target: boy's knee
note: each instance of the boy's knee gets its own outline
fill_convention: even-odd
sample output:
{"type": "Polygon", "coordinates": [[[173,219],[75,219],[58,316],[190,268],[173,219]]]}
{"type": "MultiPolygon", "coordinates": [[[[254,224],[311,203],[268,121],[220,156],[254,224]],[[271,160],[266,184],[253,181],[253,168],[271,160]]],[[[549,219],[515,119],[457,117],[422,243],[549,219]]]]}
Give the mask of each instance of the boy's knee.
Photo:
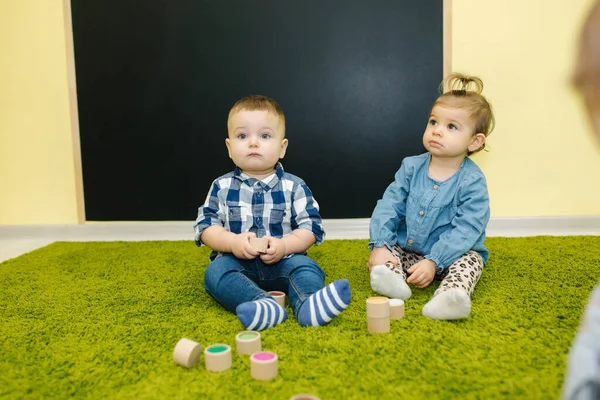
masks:
{"type": "Polygon", "coordinates": [[[296,265],[296,270],[301,268],[306,270],[310,270],[310,271],[320,275],[324,278],[325,277],[325,273],[321,267],[311,258],[307,256],[303,255],[294,255],[294,261],[296,265]]]}
{"type": "Polygon", "coordinates": [[[214,292],[220,280],[223,276],[229,272],[235,271],[239,270],[239,265],[231,260],[229,260],[227,256],[222,256],[212,261],[207,267],[205,271],[204,278],[204,285],[207,290],[214,292]]]}

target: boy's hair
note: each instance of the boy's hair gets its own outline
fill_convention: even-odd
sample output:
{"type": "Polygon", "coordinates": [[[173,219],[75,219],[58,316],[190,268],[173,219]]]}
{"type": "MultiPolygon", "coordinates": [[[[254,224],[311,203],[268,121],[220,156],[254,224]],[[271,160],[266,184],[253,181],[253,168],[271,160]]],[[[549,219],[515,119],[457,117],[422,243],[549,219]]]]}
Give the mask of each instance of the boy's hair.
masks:
{"type": "Polygon", "coordinates": [[[592,96],[589,100],[594,100],[596,104],[600,104],[600,1],[597,1],[592,7],[584,24],[581,33],[579,41],[579,56],[573,76],[573,82],[578,89],[588,96],[592,96]]]}
{"type": "Polygon", "coordinates": [[[229,113],[227,123],[229,129],[229,123],[233,115],[243,110],[252,111],[266,111],[275,115],[281,119],[283,130],[283,135],[285,138],[285,116],[279,104],[273,99],[263,95],[249,95],[237,101],[232,107],[229,113]]]}
{"type": "MultiPolygon", "coordinates": [[[[481,94],[483,90],[483,83],[480,78],[457,73],[453,73],[446,77],[440,85],[440,93],[442,93],[434,103],[432,107],[439,105],[455,108],[465,109],[475,121],[475,133],[482,133],[487,137],[491,132],[495,125],[495,120],[491,106],[487,99],[481,94]]],[[[467,153],[468,156],[485,148],[485,142],[479,149],[467,153]]]]}

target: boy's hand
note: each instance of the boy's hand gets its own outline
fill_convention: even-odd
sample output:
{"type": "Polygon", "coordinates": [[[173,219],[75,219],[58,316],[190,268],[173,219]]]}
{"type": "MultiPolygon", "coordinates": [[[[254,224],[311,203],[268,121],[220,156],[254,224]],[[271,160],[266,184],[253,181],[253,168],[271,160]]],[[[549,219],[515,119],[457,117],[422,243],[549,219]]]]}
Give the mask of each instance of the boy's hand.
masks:
{"type": "Polygon", "coordinates": [[[407,271],[410,275],[407,280],[407,283],[412,283],[415,287],[420,288],[424,288],[431,284],[435,276],[436,270],[436,263],[428,259],[423,259],[408,269],[407,271]]]}
{"type": "Polygon", "coordinates": [[[273,264],[281,260],[286,254],[286,246],[285,242],[281,239],[274,237],[269,236],[265,236],[267,239],[269,244],[266,253],[260,255],[260,259],[266,264],[273,264]]]}
{"type": "Polygon", "coordinates": [[[393,256],[391,252],[385,245],[381,247],[374,247],[370,255],[369,259],[367,263],[367,268],[371,271],[372,267],[379,265],[383,265],[387,262],[391,262],[397,266],[399,261],[393,256]]]}
{"type": "Polygon", "coordinates": [[[252,232],[247,232],[245,233],[237,234],[233,240],[231,244],[231,251],[235,257],[241,259],[245,259],[250,260],[256,258],[258,251],[254,250],[250,243],[250,237],[256,237],[256,234],[252,232]]]}

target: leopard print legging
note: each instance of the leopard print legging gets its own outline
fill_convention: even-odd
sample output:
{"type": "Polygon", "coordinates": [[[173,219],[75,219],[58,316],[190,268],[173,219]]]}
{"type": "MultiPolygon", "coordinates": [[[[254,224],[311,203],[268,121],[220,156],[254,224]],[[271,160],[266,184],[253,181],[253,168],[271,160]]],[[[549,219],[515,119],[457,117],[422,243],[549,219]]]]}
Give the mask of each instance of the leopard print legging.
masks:
{"type": "MultiPolygon", "coordinates": [[[[484,266],[483,258],[475,251],[470,250],[459,258],[441,274],[435,276],[436,281],[441,279],[441,283],[434,295],[453,288],[463,288],[470,297],[480,277],[484,266]]],[[[396,244],[392,249],[392,253],[399,263],[398,267],[387,264],[394,272],[402,275],[405,279],[408,274],[407,270],[416,263],[424,259],[424,257],[420,255],[406,251],[396,244]]]]}

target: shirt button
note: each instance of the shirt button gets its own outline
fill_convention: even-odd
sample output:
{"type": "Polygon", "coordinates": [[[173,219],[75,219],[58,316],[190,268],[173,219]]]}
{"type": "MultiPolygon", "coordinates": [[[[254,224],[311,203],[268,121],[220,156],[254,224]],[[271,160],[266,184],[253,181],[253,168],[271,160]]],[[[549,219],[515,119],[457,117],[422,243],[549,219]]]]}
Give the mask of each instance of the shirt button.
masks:
{"type": "Polygon", "coordinates": [[[413,244],[413,240],[411,239],[409,239],[408,242],[408,244],[413,244]]]}
{"type": "Polygon", "coordinates": [[[433,188],[434,189],[436,190],[440,187],[438,185],[434,185],[433,188]]]}
{"type": "Polygon", "coordinates": [[[419,213],[420,216],[423,216],[424,214],[423,210],[422,212],[421,210],[419,213]]]}

